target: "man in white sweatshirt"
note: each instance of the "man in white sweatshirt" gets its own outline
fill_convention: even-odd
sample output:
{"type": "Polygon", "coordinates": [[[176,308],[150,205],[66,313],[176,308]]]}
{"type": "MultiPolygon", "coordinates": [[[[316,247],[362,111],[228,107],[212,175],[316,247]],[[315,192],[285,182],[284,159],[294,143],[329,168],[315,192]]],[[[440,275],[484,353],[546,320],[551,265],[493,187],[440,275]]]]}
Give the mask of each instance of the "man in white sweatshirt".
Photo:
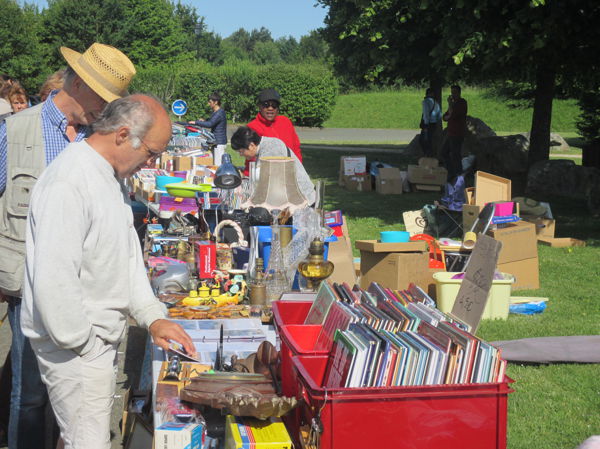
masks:
{"type": "Polygon", "coordinates": [[[26,232],[26,256],[21,325],[34,350],[66,448],[105,449],[110,448],[110,420],[115,384],[117,347],[124,331],[128,313],[142,326],[147,327],[155,343],[166,349],[170,340],[179,341],[190,354],[195,352],[193,342],[180,326],[166,319],[163,307],[153,294],[147,278],[126,189],[122,181],[157,158],[165,149],[171,135],[171,123],[165,110],[157,100],[144,95],[133,95],[109,103],[93,127],[94,134],[82,141],[70,144],[41,175],[32,194],[26,232]]]}

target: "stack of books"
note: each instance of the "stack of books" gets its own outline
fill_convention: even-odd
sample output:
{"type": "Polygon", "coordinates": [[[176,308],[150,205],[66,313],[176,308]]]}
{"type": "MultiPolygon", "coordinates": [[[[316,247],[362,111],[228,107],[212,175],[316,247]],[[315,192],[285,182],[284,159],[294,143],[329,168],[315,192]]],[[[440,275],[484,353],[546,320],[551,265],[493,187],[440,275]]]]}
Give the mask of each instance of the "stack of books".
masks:
{"type": "Polygon", "coordinates": [[[435,308],[435,302],[421,289],[413,285],[402,291],[392,291],[373,283],[368,290],[324,282],[305,321],[315,323],[317,314],[322,327],[314,349],[331,351],[323,383],[325,388],[380,387],[502,382],[505,375],[506,361],[501,359],[501,351],[466,331],[467,326],[435,308]]]}

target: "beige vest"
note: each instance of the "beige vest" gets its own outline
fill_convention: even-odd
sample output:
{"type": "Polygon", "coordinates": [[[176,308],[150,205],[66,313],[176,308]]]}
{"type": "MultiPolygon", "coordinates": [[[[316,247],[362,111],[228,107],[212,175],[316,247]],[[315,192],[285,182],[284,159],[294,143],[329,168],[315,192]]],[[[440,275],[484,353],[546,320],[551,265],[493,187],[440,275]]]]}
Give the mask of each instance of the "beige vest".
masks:
{"type": "Polygon", "coordinates": [[[7,144],[7,174],[5,191],[0,195],[0,291],[8,295],[19,296],[23,284],[25,251],[25,230],[30,198],[34,185],[46,166],[46,159],[41,117],[42,103],[6,119],[7,144]]]}

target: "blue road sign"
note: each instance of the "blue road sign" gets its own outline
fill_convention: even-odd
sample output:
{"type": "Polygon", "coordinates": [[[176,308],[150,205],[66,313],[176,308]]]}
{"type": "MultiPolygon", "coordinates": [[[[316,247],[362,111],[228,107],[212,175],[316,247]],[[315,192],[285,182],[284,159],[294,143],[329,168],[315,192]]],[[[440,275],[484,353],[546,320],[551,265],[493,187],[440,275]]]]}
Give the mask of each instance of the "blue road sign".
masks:
{"type": "Polygon", "coordinates": [[[172,111],[175,115],[180,116],[185,115],[188,109],[187,103],[184,100],[178,99],[172,103],[172,108],[171,106],[172,111]]]}

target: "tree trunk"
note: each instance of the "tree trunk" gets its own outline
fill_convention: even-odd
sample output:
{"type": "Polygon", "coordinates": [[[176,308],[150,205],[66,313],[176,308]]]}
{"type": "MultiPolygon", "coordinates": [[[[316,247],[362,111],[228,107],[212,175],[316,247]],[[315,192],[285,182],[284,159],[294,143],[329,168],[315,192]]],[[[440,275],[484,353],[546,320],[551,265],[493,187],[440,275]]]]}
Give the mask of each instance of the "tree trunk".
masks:
{"type": "Polygon", "coordinates": [[[550,138],[552,111],[552,104],[554,96],[556,72],[553,68],[549,68],[543,65],[538,65],[536,77],[536,88],[532,122],[530,136],[530,144],[528,158],[528,164],[530,168],[534,163],[539,161],[548,160],[549,156],[550,138]]]}

